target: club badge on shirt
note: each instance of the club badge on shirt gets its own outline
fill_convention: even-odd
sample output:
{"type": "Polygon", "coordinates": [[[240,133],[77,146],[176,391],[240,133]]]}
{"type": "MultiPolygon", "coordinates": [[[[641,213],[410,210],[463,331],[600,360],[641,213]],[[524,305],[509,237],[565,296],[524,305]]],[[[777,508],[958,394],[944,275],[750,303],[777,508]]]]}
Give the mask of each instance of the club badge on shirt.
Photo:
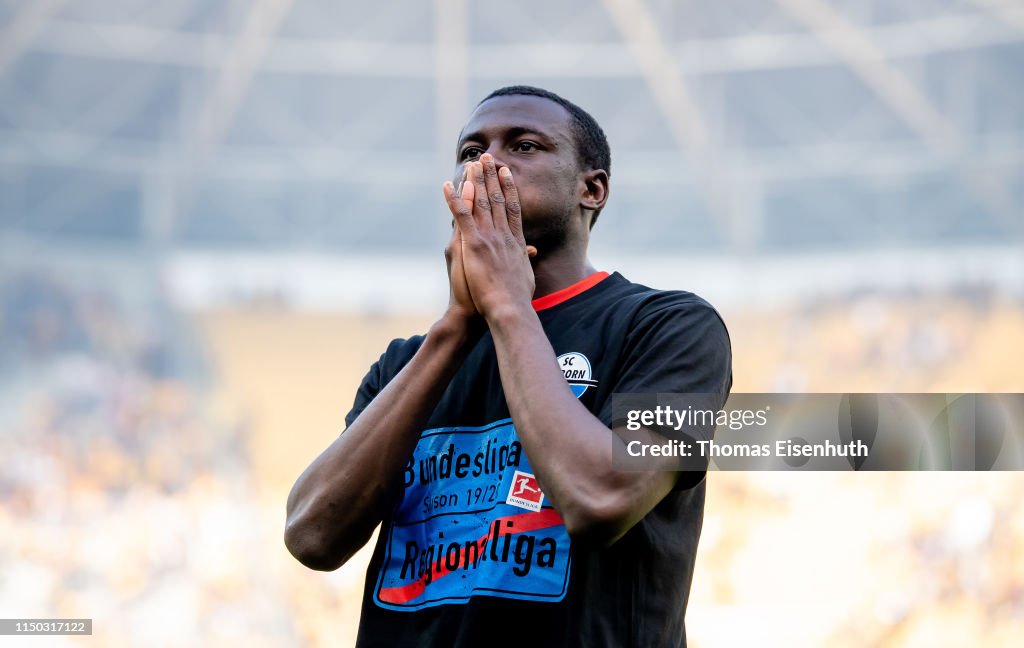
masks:
{"type": "Polygon", "coordinates": [[[578,352],[570,352],[558,356],[556,359],[565,378],[576,397],[580,398],[588,388],[597,385],[597,380],[593,379],[591,363],[586,356],[578,352]]]}

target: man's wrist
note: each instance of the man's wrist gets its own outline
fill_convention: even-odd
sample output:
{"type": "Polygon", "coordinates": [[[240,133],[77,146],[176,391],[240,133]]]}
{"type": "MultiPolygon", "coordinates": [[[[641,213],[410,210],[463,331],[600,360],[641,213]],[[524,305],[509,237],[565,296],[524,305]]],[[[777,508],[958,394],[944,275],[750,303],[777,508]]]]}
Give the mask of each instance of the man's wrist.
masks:
{"type": "Polygon", "coordinates": [[[495,307],[489,310],[486,315],[486,319],[488,326],[495,334],[518,329],[525,325],[533,323],[540,323],[530,301],[522,304],[510,303],[495,307]]]}
{"type": "Polygon", "coordinates": [[[468,314],[459,309],[449,307],[442,316],[430,328],[429,335],[439,338],[449,339],[458,343],[475,343],[488,328],[483,317],[478,314],[468,314]]]}

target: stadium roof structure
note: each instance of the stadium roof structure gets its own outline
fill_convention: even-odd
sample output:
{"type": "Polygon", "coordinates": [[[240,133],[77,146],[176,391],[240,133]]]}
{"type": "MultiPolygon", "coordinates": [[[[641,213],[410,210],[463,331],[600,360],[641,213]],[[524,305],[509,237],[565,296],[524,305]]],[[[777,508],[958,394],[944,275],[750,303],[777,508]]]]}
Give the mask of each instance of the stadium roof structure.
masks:
{"type": "Polygon", "coordinates": [[[0,7],[0,232],[9,240],[113,244],[150,250],[215,249],[397,254],[439,250],[448,226],[439,186],[451,173],[455,135],[476,101],[494,88],[518,82],[548,87],[588,109],[607,130],[613,152],[612,197],[595,234],[595,247],[637,254],[758,253],[1023,242],[1024,221],[1024,5],[1016,0],[739,0],[724,2],[649,0],[484,3],[407,0],[373,4],[311,0],[3,0],[0,7]]]}

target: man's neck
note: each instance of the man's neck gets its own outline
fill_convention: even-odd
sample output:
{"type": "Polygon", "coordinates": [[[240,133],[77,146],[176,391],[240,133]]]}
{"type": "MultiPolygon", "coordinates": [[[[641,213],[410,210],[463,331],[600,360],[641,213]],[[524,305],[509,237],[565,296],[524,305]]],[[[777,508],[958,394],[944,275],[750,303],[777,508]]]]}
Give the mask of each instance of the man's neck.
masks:
{"type": "Polygon", "coordinates": [[[585,249],[576,250],[564,248],[554,253],[546,256],[536,262],[534,266],[535,285],[534,300],[575,284],[592,274],[596,271],[587,258],[585,249]]]}

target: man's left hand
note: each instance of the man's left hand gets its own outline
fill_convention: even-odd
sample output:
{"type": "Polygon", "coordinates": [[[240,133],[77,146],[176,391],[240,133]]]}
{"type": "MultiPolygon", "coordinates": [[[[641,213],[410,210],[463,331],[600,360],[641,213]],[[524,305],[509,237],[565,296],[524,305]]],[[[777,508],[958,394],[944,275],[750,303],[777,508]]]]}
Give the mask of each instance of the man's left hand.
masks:
{"type": "Polygon", "coordinates": [[[483,154],[479,161],[467,163],[467,178],[461,196],[446,192],[447,202],[460,231],[465,275],[472,299],[480,313],[489,320],[504,309],[528,308],[533,297],[535,282],[530,259],[536,253],[536,249],[526,244],[523,231],[521,208],[517,188],[508,167],[497,168],[491,154],[483,154]]]}

